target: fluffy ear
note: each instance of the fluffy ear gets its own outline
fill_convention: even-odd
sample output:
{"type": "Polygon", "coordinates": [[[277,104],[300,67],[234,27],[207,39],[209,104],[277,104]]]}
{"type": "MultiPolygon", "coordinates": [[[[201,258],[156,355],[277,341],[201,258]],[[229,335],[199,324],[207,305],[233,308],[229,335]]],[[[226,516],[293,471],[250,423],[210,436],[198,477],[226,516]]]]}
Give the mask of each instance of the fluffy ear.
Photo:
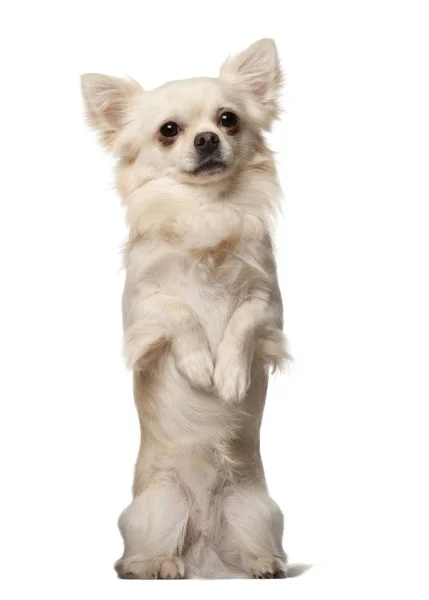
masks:
{"type": "Polygon", "coordinates": [[[282,83],[282,74],[276,46],[272,39],[261,39],[242,52],[229,58],[222,66],[220,72],[220,78],[240,87],[249,101],[249,109],[252,117],[256,119],[262,127],[269,129],[271,121],[279,116],[278,96],[282,83]]]}
{"type": "Polygon", "coordinates": [[[137,82],[99,74],[84,74],[81,78],[82,91],[86,108],[86,112],[89,125],[98,131],[101,135],[102,141],[111,150],[119,132],[126,121],[126,115],[129,104],[134,95],[142,89],[137,82]]]}

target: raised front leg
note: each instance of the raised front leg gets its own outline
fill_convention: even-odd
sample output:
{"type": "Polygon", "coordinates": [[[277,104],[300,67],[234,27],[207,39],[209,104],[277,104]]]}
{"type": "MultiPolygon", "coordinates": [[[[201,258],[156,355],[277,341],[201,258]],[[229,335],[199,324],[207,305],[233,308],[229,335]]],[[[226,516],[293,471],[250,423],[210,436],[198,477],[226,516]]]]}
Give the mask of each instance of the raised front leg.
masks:
{"type": "Polygon", "coordinates": [[[197,316],[187,304],[180,299],[156,291],[149,296],[139,298],[134,301],[132,317],[125,327],[124,340],[125,355],[129,366],[139,370],[146,370],[165,351],[170,350],[174,356],[177,368],[193,387],[209,391],[212,387],[214,364],[207,337],[201,325],[197,316]]]}
{"type": "Polygon", "coordinates": [[[215,387],[220,398],[227,403],[238,403],[243,400],[250,384],[250,373],[254,355],[257,351],[264,362],[275,364],[281,361],[285,352],[283,334],[281,330],[281,316],[277,313],[282,310],[280,305],[271,302],[272,294],[255,291],[250,296],[233,314],[225,330],[223,339],[218,348],[214,377],[215,387]]]}
{"type": "Polygon", "coordinates": [[[253,301],[246,301],[233,314],[225,330],[223,339],[218,347],[214,377],[215,385],[218,396],[227,403],[237,403],[243,399],[250,384],[250,372],[254,351],[255,321],[253,301]]]}

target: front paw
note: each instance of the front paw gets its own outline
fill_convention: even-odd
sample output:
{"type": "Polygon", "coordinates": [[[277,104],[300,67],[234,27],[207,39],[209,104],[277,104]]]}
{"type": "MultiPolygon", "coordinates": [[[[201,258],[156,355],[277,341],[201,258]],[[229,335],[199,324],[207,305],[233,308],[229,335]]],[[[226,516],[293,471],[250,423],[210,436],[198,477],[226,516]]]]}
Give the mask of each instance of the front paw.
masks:
{"type": "Polygon", "coordinates": [[[208,347],[202,346],[202,347],[189,350],[186,354],[183,354],[180,358],[176,360],[177,368],[181,374],[189,383],[192,387],[206,391],[211,391],[213,384],[213,375],[214,367],[212,355],[208,347]]]}
{"type": "Polygon", "coordinates": [[[216,365],[214,375],[214,382],[217,393],[220,399],[229,404],[239,403],[243,400],[250,384],[250,366],[247,357],[238,353],[222,352],[221,346],[216,365]]]}

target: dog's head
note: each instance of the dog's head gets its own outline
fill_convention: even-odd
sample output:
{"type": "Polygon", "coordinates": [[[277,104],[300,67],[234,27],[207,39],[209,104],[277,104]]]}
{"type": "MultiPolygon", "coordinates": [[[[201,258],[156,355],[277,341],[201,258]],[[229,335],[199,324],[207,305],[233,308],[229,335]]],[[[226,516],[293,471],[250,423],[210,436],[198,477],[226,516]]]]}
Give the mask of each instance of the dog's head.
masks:
{"type": "Polygon", "coordinates": [[[278,95],[281,84],[281,72],[275,44],[272,40],[265,39],[257,42],[241,53],[228,59],[223,65],[218,79],[198,78],[171,82],[151,91],[144,91],[137,82],[96,74],[87,74],[82,77],[82,85],[89,123],[100,133],[103,143],[133,169],[136,177],[140,173],[140,178],[154,179],[169,176],[180,182],[207,184],[231,177],[239,168],[246,164],[261,145],[261,130],[270,128],[272,120],[278,116],[278,95]]]}

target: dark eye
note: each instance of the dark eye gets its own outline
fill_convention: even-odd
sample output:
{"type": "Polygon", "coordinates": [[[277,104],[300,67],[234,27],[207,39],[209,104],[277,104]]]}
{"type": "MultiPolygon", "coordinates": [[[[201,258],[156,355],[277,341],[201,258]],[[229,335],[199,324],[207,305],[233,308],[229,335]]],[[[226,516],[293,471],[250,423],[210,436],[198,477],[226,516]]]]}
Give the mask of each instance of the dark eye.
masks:
{"type": "Polygon", "coordinates": [[[228,111],[222,113],[219,119],[219,124],[224,127],[229,128],[236,126],[238,122],[238,118],[236,114],[232,112],[228,111]]]}
{"type": "Polygon", "coordinates": [[[175,122],[171,121],[166,123],[160,128],[160,132],[163,137],[170,138],[177,136],[180,130],[179,126],[175,122]]]}

